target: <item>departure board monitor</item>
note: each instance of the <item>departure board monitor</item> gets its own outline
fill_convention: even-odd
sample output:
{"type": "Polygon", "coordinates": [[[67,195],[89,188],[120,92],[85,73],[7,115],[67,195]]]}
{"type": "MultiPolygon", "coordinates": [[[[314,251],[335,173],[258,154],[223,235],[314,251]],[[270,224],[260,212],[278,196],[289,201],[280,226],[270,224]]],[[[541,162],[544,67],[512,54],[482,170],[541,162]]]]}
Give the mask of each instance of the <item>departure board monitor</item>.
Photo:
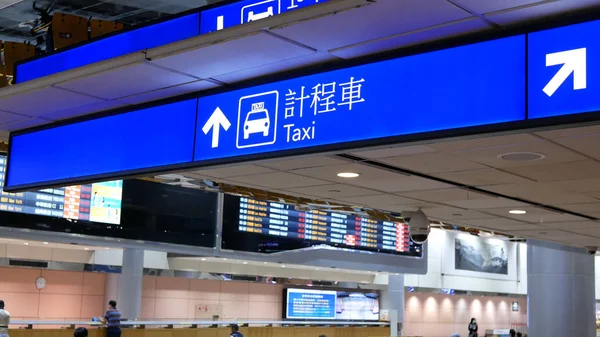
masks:
{"type": "Polygon", "coordinates": [[[224,207],[223,247],[229,249],[268,253],[297,249],[322,244],[353,249],[420,257],[422,252],[422,246],[410,240],[408,225],[401,222],[387,221],[363,217],[355,214],[325,210],[305,210],[296,205],[235,196],[226,195],[224,207]]]}
{"type": "Polygon", "coordinates": [[[0,155],[0,211],[37,215],[110,224],[120,224],[123,183],[121,180],[82,185],[72,186],[61,188],[51,188],[33,192],[11,193],[3,191],[6,156],[0,155]]]}

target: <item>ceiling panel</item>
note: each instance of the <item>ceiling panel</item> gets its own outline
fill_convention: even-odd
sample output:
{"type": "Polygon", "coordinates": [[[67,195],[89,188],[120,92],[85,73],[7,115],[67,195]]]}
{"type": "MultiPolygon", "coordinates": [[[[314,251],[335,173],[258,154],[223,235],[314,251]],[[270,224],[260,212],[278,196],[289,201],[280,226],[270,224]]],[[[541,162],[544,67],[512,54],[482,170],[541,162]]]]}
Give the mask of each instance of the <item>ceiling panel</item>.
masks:
{"type": "Polygon", "coordinates": [[[600,223],[593,221],[575,221],[573,222],[553,222],[541,223],[540,225],[546,228],[557,229],[562,230],[569,231],[573,232],[574,229],[583,229],[596,228],[600,228],[600,223]]]}
{"type": "Polygon", "coordinates": [[[596,178],[600,177],[600,163],[596,161],[588,160],[574,162],[558,163],[550,165],[535,165],[519,167],[507,168],[506,171],[535,180],[535,181],[546,182],[566,180],[571,180],[591,178],[596,178]]]}
{"type": "Polygon", "coordinates": [[[460,171],[488,168],[485,166],[454,155],[443,153],[426,153],[424,154],[420,154],[407,156],[403,156],[381,159],[379,161],[405,169],[426,173],[436,173],[460,171]]]}
{"type": "Polygon", "coordinates": [[[38,126],[51,123],[51,121],[39,118],[31,118],[29,119],[28,119],[2,125],[3,129],[10,131],[14,131],[29,128],[38,126]]]}
{"type": "Polygon", "coordinates": [[[579,192],[591,192],[600,191],[600,178],[593,178],[589,179],[565,180],[544,183],[544,185],[550,188],[566,191],[579,192]]]}
{"type": "Polygon", "coordinates": [[[482,135],[480,136],[473,136],[467,139],[457,140],[450,140],[427,145],[439,151],[449,152],[453,152],[482,149],[487,148],[501,147],[511,145],[530,142],[536,142],[540,139],[528,133],[520,133],[516,134],[497,136],[482,135]]]}
{"type": "Polygon", "coordinates": [[[92,97],[72,92],[58,88],[48,87],[47,88],[29,92],[25,94],[0,98],[0,105],[4,111],[16,113],[24,115],[36,117],[48,113],[75,108],[95,103],[101,102],[102,100],[92,97]]]}
{"type": "Polygon", "coordinates": [[[571,211],[585,214],[592,213],[600,213],[600,200],[596,201],[598,202],[585,203],[571,204],[559,204],[558,207],[571,211]]]}
{"type": "Polygon", "coordinates": [[[557,139],[553,141],[571,149],[596,159],[600,159],[600,146],[597,145],[600,144],[600,134],[593,134],[589,135],[557,139]]]}
{"type": "Polygon", "coordinates": [[[568,214],[559,213],[535,207],[527,206],[529,207],[519,207],[520,210],[524,210],[528,213],[521,215],[513,215],[508,212],[514,208],[505,208],[483,209],[480,211],[494,215],[537,224],[541,224],[547,222],[557,222],[580,221],[586,220],[586,219],[568,214]]]}
{"type": "Polygon", "coordinates": [[[378,209],[387,210],[391,207],[398,206],[402,206],[412,204],[418,204],[422,202],[420,201],[398,196],[386,194],[379,194],[375,195],[363,196],[358,196],[350,198],[335,198],[344,203],[350,204],[354,206],[362,206],[360,205],[369,206],[378,209]]]}
{"type": "Polygon", "coordinates": [[[30,117],[12,113],[0,110],[0,125],[2,124],[13,123],[26,120],[32,118],[30,117]]]}
{"type": "Polygon", "coordinates": [[[461,224],[470,225],[476,228],[482,227],[496,230],[501,231],[511,231],[516,229],[527,230],[533,230],[543,228],[541,226],[519,221],[513,219],[509,219],[500,217],[494,217],[496,218],[480,219],[474,219],[464,220],[460,221],[461,224]]]}
{"type": "Polygon", "coordinates": [[[459,222],[465,220],[473,219],[477,219],[494,218],[493,215],[486,214],[481,212],[452,207],[446,206],[436,206],[438,207],[428,208],[426,207],[422,209],[427,215],[428,217],[444,221],[455,222],[459,222]]]}
{"type": "Polygon", "coordinates": [[[456,172],[436,173],[434,176],[455,182],[472,186],[478,186],[491,185],[504,184],[523,183],[532,182],[532,180],[528,179],[495,169],[492,168],[488,169],[484,169],[461,171],[456,172]]]}
{"type": "Polygon", "coordinates": [[[443,203],[447,201],[472,200],[486,200],[495,199],[491,196],[474,192],[459,188],[449,188],[445,189],[440,189],[420,191],[410,192],[406,192],[402,193],[402,195],[409,198],[433,202],[439,202],[443,203]]]}
{"type": "Polygon", "coordinates": [[[274,63],[315,53],[312,49],[285,40],[266,33],[256,33],[254,34],[188,51],[151,61],[153,64],[201,78],[208,78],[274,63]]]}
{"type": "Polygon", "coordinates": [[[198,80],[191,76],[174,72],[154,66],[149,63],[139,63],[133,65],[116,69],[93,76],[69,82],[57,84],[56,86],[69,90],[105,99],[115,99],[173,86],[198,80]]]}
{"type": "Polygon", "coordinates": [[[293,159],[285,159],[270,161],[263,161],[259,163],[260,166],[267,167],[272,169],[285,171],[327,166],[348,164],[347,161],[329,156],[308,156],[306,157],[296,157],[293,159]]]}
{"type": "Polygon", "coordinates": [[[348,164],[313,168],[301,169],[291,171],[297,174],[314,177],[325,180],[373,189],[386,192],[401,192],[415,190],[434,189],[448,187],[448,185],[431,180],[418,177],[404,175],[391,171],[380,169],[365,165],[352,163],[346,163],[348,164]],[[349,172],[360,173],[359,177],[350,179],[337,177],[337,174],[343,172],[349,172]]]}
{"type": "Polygon", "coordinates": [[[538,141],[508,145],[458,151],[454,153],[471,161],[492,167],[501,168],[535,165],[546,165],[565,162],[579,161],[587,159],[586,157],[569,150],[546,141],[542,141],[538,141]],[[538,153],[546,156],[542,159],[527,161],[519,161],[505,160],[499,157],[500,155],[520,152],[538,153]]]}
{"type": "Polygon", "coordinates": [[[436,152],[435,148],[425,145],[410,145],[406,146],[398,145],[399,146],[371,150],[352,152],[353,155],[369,159],[375,159],[408,155],[411,155],[425,153],[436,152]]]}
{"type": "Polygon", "coordinates": [[[493,1],[471,0],[452,0],[457,4],[469,10],[477,13],[482,14],[523,6],[533,5],[547,2],[549,0],[511,0],[493,1]]]}
{"type": "Polygon", "coordinates": [[[288,189],[298,187],[315,186],[328,184],[329,182],[321,180],[283,172],[271,172],[273,173],[260,174],[245,176],[240,176],[230,179],[233,181],[255,185],[262,186],[266,188],[283,189],[288,189]]]}
{"type": "Polygon", "coordinates": [[[112,101],[98,101],[98,102],[69,109],[57,111],[55,112],[44,114],[44,118],[49,119],[55,121],[72,118],[93,113],[109,110],[121,107],[128,105],[122,102],[112,101]]]}
{"type": "Polygon", "coordinates": [[[569,192],[558,190],[544,184],[532,183],[521,183],[517,184],[498,185],[490,186],[482,186],[483,189],[501,194],[507,196],[516,197],[544,204],[551,204],[555,205],[560,204],[571,204],[595,202],[595,198],[585,194],[569,192]]]}
{"type": "Polygon", "coordinates": [[[263,167],[255,165],[240,165],[238,166],[231,166],[200,170],[190,171],[189,173],[200,176],[204,177],[223,178],[227,178],[241,176],[246,176],[260,174],[264,174],[274,172],[273,170],[263,167]]]}
{"type": "Polygon", "coordinates": [[[411,31],[448,22],[459,20],[472,15],[444,0],[430,0],[426,1],[418,0],[378,0],[365,7],[349,10],[329,16],[324,16],[316,19],[304,21],[295,24],[273,29],[275,33],[319,50],[329,50],[362,42],[411,31]],[[375,20],[365,20],[365,18],[378,18],[375,20]]]}
{"type": "Polygon", "coordinates": [[[212,78],[225,83],[235,83],[241,81],[274,74],[284,71],[288,71],[311,66],[339,61],[339,58],[326,52],[316,52],[316,53],[288,59],[271,63],[248,68],[220,75],[214,76],[212,78]]]}
{"type": "Polygon", "coordinates": [[[342,58],[348,59],[365,56],[379,52],[408,47],[438,40],[466,35],[480,32],[493,30],[494,28],[486,22],[476,17],[472,17],[451,22],[440,24],[435,26],[373,40],[330,50],[331,53],[342,58]]]}
{"type": "Polygon", "coordinates": [[[341,184],[328,184],[326,185],[313,186],[307,187],[289,188],[285,189],[290,192],[297,193],[314,196],[318,198],[331,199],[346,198],[362,196],[376,195],[381,193],[376,191],[364,188],[341,184]]]}
{"type": "Polygon", "coordinates": [[[594,125],[590,126],[571,128],[564,128],[553,130],[535,132],[534,134],[541,137],[548,139],[556,139],[570,137],[578,137],[586,135],[596,134],[600,134],[600,125],[594,125]]]}
{"type": "Polygon", "coordinates": [[[213,82],[202,80],[196,81],[161,89],[121,98],[119,101],[131,104],[138,104],[146,102],[153,101],[185,94],[219,87],[220,85],[213,82]]]}
{"type": "Polygon", "coordinates": [[[591,11],[593,6],[597,8],[599,4],[597,0],[564,0],[554,1],[548,0],[539,5],[520,8],[513,10],[500,11],[495,13],[491,13],[485,16],[486,18],[504,26],[521,23],[525,21],[534,19],[539,20],[542,18],[551,16],[566,12],[579,10],[585,8],[591,11]]]}

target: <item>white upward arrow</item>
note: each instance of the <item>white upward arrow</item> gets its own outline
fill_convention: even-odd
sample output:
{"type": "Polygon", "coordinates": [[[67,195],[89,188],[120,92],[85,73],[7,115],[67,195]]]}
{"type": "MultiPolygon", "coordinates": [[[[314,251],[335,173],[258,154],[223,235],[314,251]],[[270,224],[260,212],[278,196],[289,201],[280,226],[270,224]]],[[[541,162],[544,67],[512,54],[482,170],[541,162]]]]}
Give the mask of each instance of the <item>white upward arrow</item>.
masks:
{"type": "Polygon", "coordinates": [[[546,67],[564,64],[561,68],[544,88],[543,90],[550,98],[573,72],[573,89],[575,90],[586,89],[587,85],[586,54],[586,48],[581,48],[548,54],[546,56],[546,67]]]}
{"type": "Polygon", "coordinates": [[[226,131],[230,128],[231,124],[230,122],[219,107],[217,107],[212,114],[202,129],[203,133],[206,134],[212,129],[213,130],[212,139],[212,148],[215,148],[219,146],[219,140],[220,126],[226,131]]]}

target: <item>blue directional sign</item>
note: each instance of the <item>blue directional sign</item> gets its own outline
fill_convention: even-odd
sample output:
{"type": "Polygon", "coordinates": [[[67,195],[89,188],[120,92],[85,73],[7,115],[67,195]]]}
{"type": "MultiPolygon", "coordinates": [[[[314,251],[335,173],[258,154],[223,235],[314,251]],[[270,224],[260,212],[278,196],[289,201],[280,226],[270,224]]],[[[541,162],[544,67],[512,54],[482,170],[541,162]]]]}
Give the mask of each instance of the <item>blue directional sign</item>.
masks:
{"type": "Polygon", "coordinates": [[[529,118],[538,118],[587,112],[600,110],[600,54],[600,21],[595,21],[528,34],[528,102],[529,118]]]}
{"type": "Polygon", "coordinates": [[[354,142],[381,141],[396,136],[525,120],[525,36],[513,37],[347,68],[183,101],[54,127],[42,130],[19,133],[11,137],[7,177],[4,189],[8,191],[122,176],[128,173],[139,173],[200,164],[209,161],[211,165],[221,160],[236,161],[241,156],[261,156],[287,150],[311,149],[318,151],[317,147],[328,145],[330,149],[340,149],[354,142]]]}
{"type": "Polygon", "coordinates": [[[522,120],[525,116],[525,84],[524,35],[509,38],[359,66],[200,98],[198,108],[198,128],[196,144],[194,160],[199,161],[367,140],[433,131],[522,120]]]}
{"type": "Polygon", "coordinates": [[[255,21],[301,8],[311,6],[320,3],[326,2],[328,0],[243,0],[235,3],[203,11],[201,15],[201,24],[200,33],[202,34],[211,32],[238,25],[255,21]]]}

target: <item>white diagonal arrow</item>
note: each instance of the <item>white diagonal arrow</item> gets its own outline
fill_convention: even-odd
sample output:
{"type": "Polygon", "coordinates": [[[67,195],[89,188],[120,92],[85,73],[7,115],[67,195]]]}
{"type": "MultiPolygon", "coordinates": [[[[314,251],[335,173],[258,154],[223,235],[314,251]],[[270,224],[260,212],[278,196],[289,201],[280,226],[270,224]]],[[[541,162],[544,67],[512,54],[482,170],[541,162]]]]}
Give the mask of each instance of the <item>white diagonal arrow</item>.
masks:
{"type": "Polygon", "coordinates": [[[547,94],[550,98],[573,72],[573,90],[587,89],[586,48],[580,48],[548,54],[546,56],[546,67],[563,64],[563,65],[550,81],[542,90],[547,94]]]}
{"type": "Polygon", "coordinates": [[[219,146],[219,142],[220,126],[226,131],[230,128],[231,124],[230,122],[219,107],[217,107],[212,114],[202,129],[203,133],[206,134],[212,129],[213,133],[212,134],[212,148],[216,148],[219,146]]]}

